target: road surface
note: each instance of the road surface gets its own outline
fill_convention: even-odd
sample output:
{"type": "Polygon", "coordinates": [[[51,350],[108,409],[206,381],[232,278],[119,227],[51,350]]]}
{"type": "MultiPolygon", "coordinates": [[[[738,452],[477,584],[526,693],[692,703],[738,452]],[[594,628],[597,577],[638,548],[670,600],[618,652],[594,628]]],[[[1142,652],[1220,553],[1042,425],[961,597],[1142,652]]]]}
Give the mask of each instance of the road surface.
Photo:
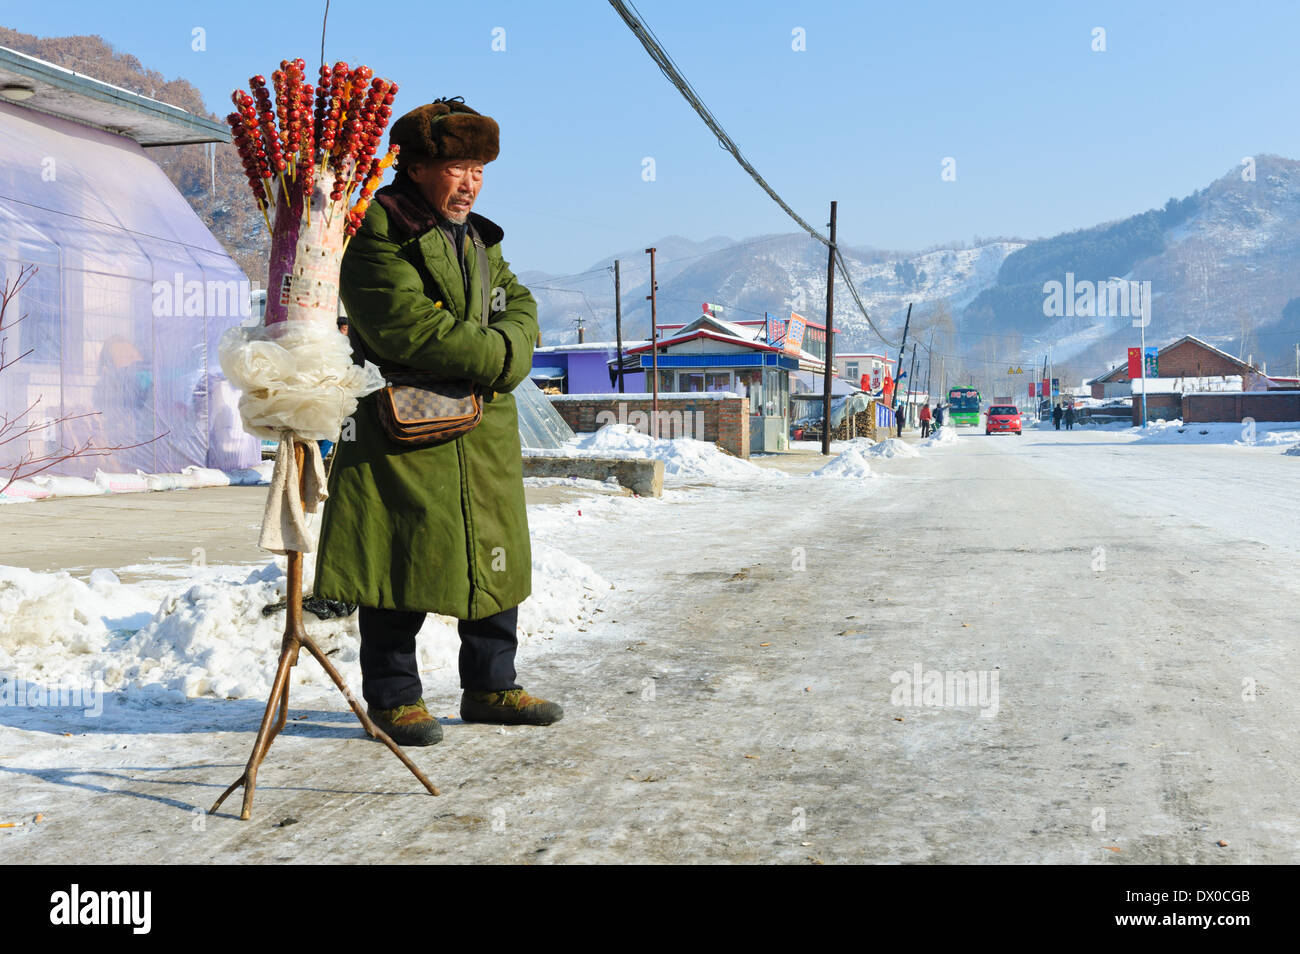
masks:
{"type": "MultiPolygon", "coordinates": [[[[958,442],[871,464],[879,477],[855,482],[792,478],[681,490],[616,517],[575,513],[562,547],[617,586],[571,641],[519,660],[525,686],[566,705],[566,719],[550,728],[493,728],[446,719],[444,743],[412,754],[445,793],[430,799],[382,747],[364,738],[342,703],[299,711],[263,765],[252,821],[200,813],[242,769],[261,704],[194,700],[184,731],[57,731],[0,721],[0,794],[6,815],[46,819],[0,834],[4,862],[886,862],[1237,863],[1299,861],[1297,718],[1295,475],[1300,459],[1245,448],[1136,445],[1113,433],[1028,431],[1020,438],[963,431],[958,442]]],[[[800,474],[823,462],[809,456],[760,458],[761,465],[800,474]]],[[[456,696],[431,699],[433,712],[455,715],[456,696]]]]}

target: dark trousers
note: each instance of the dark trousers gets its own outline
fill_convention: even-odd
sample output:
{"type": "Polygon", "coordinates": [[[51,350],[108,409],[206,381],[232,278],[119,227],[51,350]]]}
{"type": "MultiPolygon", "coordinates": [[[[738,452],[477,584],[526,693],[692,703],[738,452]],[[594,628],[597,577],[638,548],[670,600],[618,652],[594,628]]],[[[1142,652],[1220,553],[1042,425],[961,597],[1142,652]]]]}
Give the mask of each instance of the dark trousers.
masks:
{"type": "Polygon", "coordinates": [[[930,429],[930,421],[922,419],[921,424],[921,437],[924,438],[928,437],[930,429]]]}
{"type": "MultiPolygon", "coordinates": [[[[422,695],[423,689],[417,663],[416,636],[426,618],[426,613],[388,610],[361,606],[359,610],[361,641],[362,696],[373,708],[388,709],[416,702],[422,695]]],[[[462,689],[472,691],[498,691],[518,688],[514,663],[517,646],[516,633],[518,606],[479,620],[460,620],[457,625],[460,637],[459,670],[462,689]]]]}

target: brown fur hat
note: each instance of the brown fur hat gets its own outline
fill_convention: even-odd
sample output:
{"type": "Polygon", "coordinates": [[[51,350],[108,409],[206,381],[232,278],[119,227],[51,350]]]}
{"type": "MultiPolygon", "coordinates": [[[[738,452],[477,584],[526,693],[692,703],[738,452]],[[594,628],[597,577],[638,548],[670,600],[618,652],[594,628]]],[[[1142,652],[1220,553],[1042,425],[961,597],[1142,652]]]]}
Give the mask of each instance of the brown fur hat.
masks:
{"type": "Polygon", "coordinates": [[[390,129],[390,144],[400,145],[399,166],[408,166],[414,160],[469,159],[486,163],[495,160],[499,154],[499,127],[495,120],[479,113],[465,104],[462,97],[452,97],[421,106],[401,116],[390,129]]]}

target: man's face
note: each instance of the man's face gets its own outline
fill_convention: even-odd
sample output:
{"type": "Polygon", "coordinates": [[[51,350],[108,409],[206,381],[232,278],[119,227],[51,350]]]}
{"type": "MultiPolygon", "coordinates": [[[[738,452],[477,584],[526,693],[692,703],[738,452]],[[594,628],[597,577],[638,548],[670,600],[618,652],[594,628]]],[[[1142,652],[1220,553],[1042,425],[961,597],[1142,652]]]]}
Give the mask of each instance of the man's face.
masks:
{"type": "Polygon", "coordinates": [[[410,169],[409,175],[421,190],[425,197],[442,216],[456,224],[464,224],[482,186],[484,163],[472,160],[453,159],[418,163],[410,169]]]}

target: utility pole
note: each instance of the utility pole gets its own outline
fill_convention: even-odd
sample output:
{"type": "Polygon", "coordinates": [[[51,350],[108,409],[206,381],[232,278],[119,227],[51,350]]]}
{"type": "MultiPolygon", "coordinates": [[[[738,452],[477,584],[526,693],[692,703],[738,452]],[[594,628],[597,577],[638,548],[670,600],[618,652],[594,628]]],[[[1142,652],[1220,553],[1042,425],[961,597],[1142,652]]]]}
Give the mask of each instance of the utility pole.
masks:
{"type": "Polygon", "coordinates": [[[904,408],[906,412],[909,403],[906,398],[910,396],[915,378],[915,369],[917,360],[916,351],[916,344],[914,341],[913,346],[912,358],[907,378],[907,388],[905,392],[905,398],[904,408]]]}
{"type": "Polygon", "coordinates": [[[894,376],[895,382],[895,402],[897,406],[903,407],[898,395],[900,383],[901,383],[902,363],[904,359],[908,332],[910,325],[910,315],[913,305],[909,303],[905,321],[905,325],[900,346],[900,351],[896,371],[894,376]]]}
{"type": "Polygon", "coordinates": [[[615,288],[616,332],[617,358],[617,367],[618,390],[620,394],[624,394],[623,354],[621,332],[621,296],[620,263],[617,259],[614,264],[615,288]]]}
{"type": "Polygon", "coordinates": [[[652,399],[651,436],[658,439],[658,423],[659,419],[658,402],[658,364],[657,360],[658,350],[656,299],[657,285],[655,277],[655,259],[656,249],[652,247],[645,250],[650,256],[650,277],[651,291],[647,298],[651,303],[651,332],[652,356],[652,399]]]}
{"type": "Polygon", "coordinates": [[[930,390],[932,381],[933,361],[933,353],[932,349],[933,341],[933,328],[931,330],[927,347],[927,374],[925,388],[927,396],[927,404],[931,396],[930,390]]]}
{"type": "Polygon", "coordinates": [[[1146,378],[1145,369],[1146,365],[1145,358],[1145,339],[1146,311],[1144,307],[1142,318],[1140,322],[1140,339],[1141,343],[1140,347],[1142,391],[1142,418],[1141,427],[1146,429],[1147,423],[1147,399],[1146,378]]]}
{"type": "MultiPolygon", "coordinates": [[[[827,286],[825,328],[824,382],[823,405],[822,455],[829,455],[830,448],[832,376],[833,366],[833,330],[832,326],[833,310],[834,274],[836,239],[837,202],[832,200],[830,211],[827,286]]],[[[846,399],[846,435],[848,405],[846,399]]]]}

